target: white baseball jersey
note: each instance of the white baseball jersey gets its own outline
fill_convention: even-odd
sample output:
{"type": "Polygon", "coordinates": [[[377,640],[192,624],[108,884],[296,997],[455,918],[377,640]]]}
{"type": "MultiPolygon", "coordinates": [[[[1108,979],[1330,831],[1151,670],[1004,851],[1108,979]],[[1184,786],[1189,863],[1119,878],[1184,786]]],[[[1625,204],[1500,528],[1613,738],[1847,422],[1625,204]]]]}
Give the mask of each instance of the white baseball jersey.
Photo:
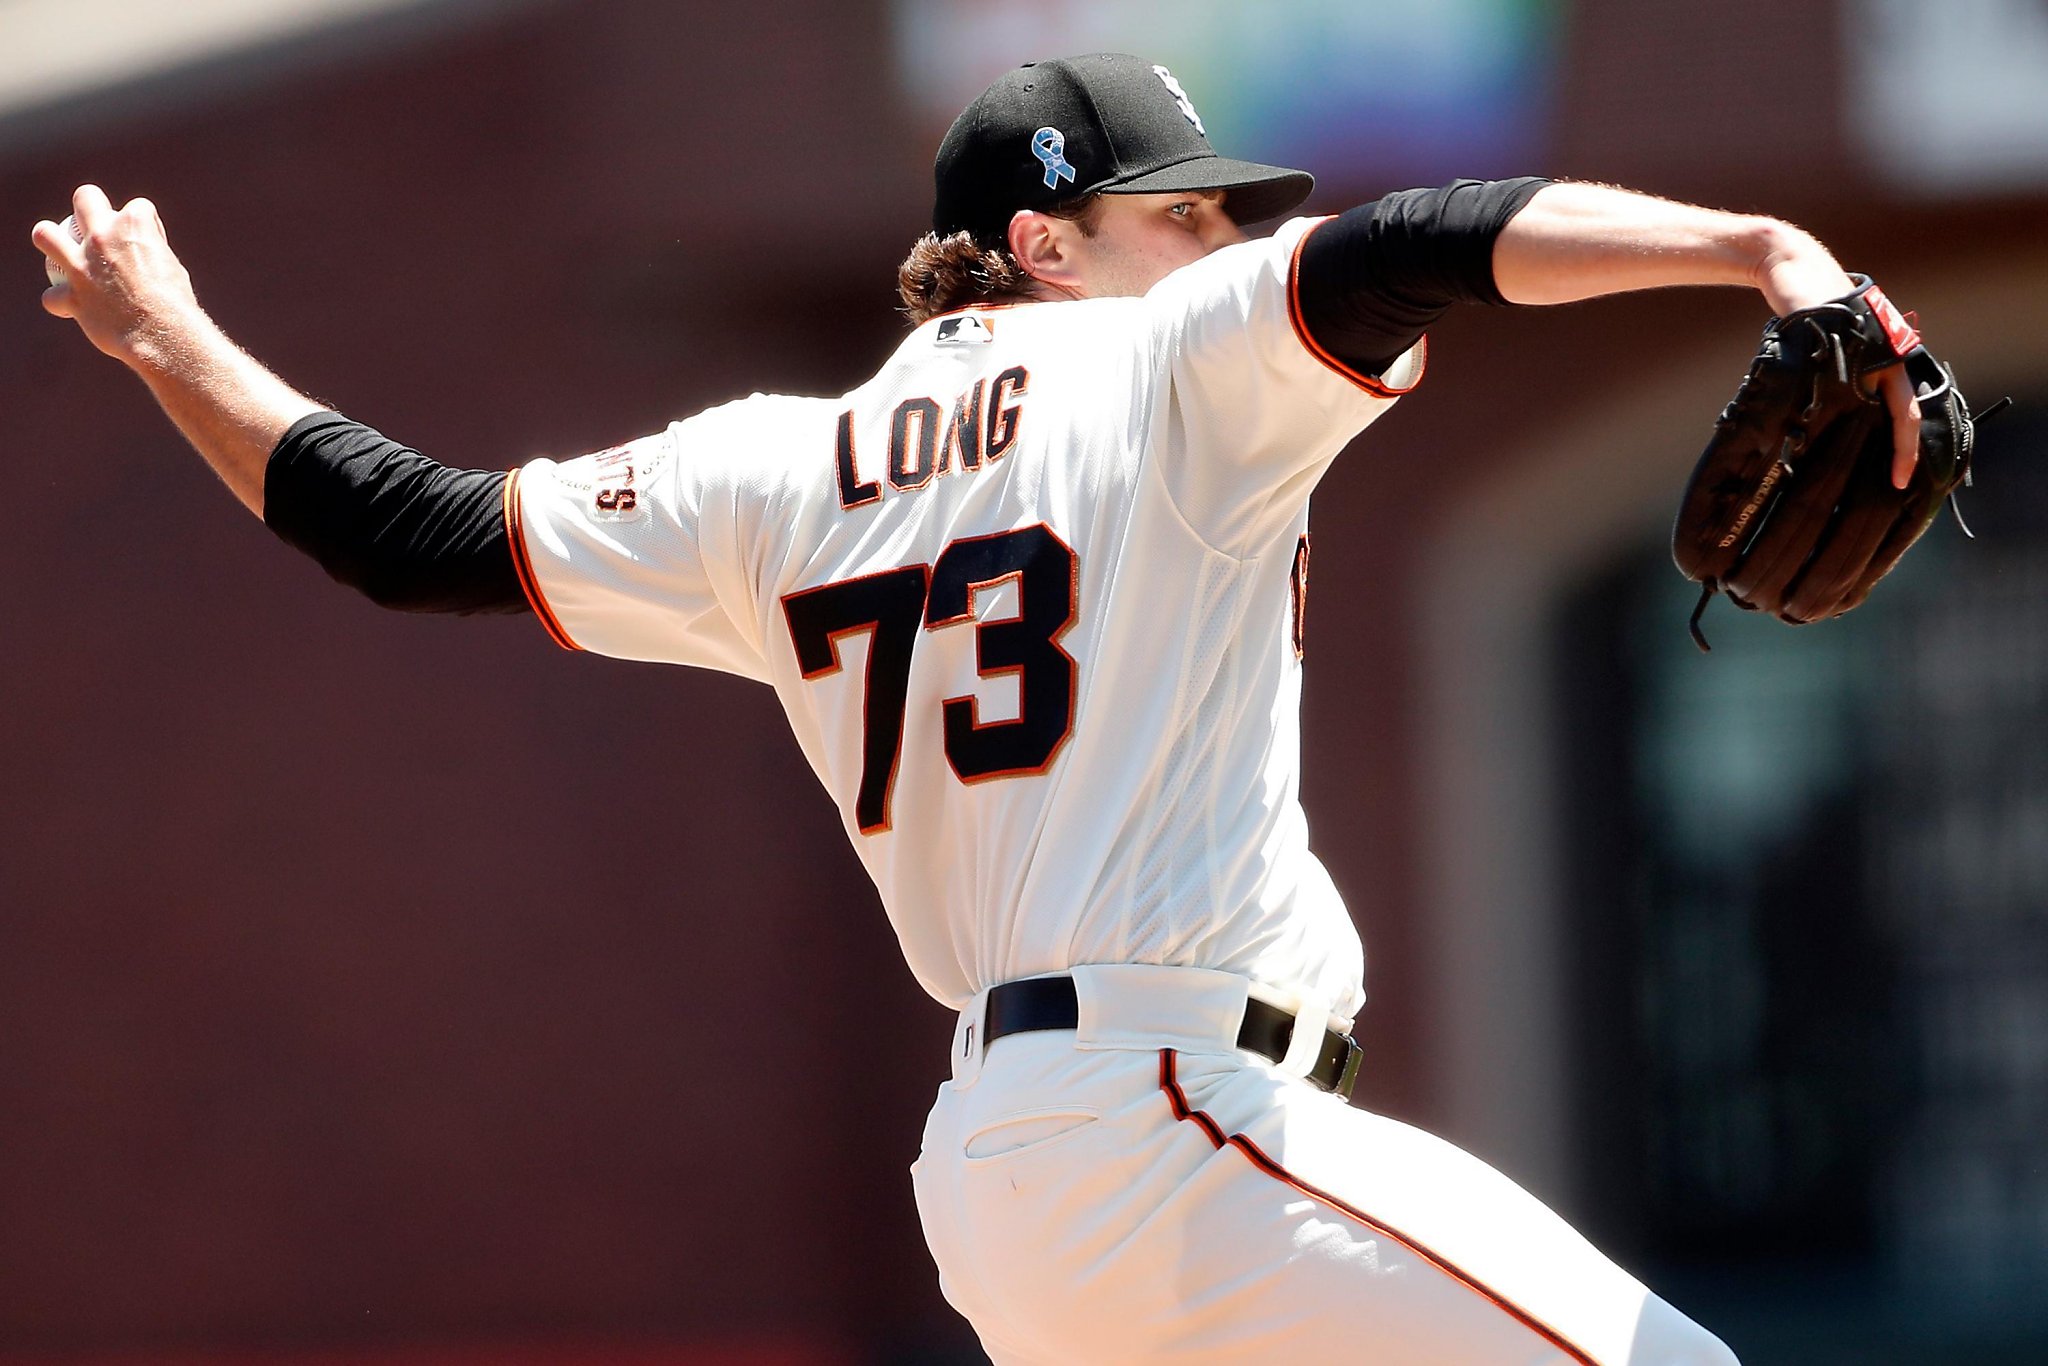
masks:
{"type": "Polygon", "coordinates": [[[1348,1018],[1363,1001],[1361,943],[1326,872],[1309,850],[1298,793],[1300,637],[1309,494],[1337,451],[1421,376],[1420,344],[1377,381],[1355,375],[1315,349],[1294,308],[1294,259],[1316,220],[1295,219],[1269,239],[1230,246],[1172,274],[1143,297],[974,308],[925,322],[866,385],[835,399],[755,395],[684,420],[651,437],[574,461],[530,463],[507,486],[515,556],[536,611],[561,643],[610,655],[713,667],[770,683],[879,891],[913,973],[932,996],[956,1009],[989,984],[1101,962],[1220,968],[1333,1003],[1348,1018]]]}

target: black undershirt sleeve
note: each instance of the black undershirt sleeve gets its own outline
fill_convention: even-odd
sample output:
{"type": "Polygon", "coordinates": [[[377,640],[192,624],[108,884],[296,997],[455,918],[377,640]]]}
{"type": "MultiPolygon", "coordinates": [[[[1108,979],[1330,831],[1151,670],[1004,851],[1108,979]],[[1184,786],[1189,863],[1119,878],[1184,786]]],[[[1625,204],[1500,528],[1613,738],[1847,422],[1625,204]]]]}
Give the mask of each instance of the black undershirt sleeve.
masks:
{"type": "Polygon", "coordinates": [[[1459,180],[1441,188],[1399,191],[1347,212],[1315,229],[1302,248],[1297,278],[1302,323],[1320,347],[1362,373],[1376,376],[1406,352],[1453,303],[1506,304],[1494,281],[1491,250],[1501,230],[1550,180],[1527,177],[1500,181],[1459,180]]]}
{"type": "Polygon", "coordinates": [[[517,577],[502,504],[506,472],[452,470],[335,412],[323,412],[299,420],[282,437],[268,460],[264,486],[264,521],[281,539],[312,557],[334,580],[355,588],[380,605],[404,611],[458,613],[516,613],[531,610],[517,577]]]}

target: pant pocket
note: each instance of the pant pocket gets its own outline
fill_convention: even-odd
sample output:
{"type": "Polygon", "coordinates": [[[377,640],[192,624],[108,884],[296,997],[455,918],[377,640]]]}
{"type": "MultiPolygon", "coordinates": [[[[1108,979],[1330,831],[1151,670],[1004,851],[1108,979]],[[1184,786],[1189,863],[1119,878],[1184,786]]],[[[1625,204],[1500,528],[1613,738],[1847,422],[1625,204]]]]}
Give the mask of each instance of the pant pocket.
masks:
{"type": "Polygon", "coordinates": [[[1044,1150],[1083,1133],[1099,1119],[1099,1112],[1091,1108],[1068,1105],[1014,1112],[981,1127],[968,1136],[963,1145],[963,1155],[971,1163],[988,1162],[1044,1150]]]}

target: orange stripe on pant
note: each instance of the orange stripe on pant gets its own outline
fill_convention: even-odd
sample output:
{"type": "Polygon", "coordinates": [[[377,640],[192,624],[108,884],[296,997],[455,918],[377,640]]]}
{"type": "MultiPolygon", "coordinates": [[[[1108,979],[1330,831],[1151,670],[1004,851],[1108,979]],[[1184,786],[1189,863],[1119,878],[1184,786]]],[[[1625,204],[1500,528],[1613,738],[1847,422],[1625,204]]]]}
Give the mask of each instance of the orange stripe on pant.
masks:
{"type": "Polygon", "coordinates": [[[1177,1120],[1194,1122],[1219,1151],[1227,1145],[1238,1150],[1259,1170],[1402,1246],[1486,1299],[1575,1360],[1589,1366],[1601,1366],[1593,1357],[1547,1325],[1425,1245],[1289,1172],[1243,1134],[1226,1135],[1211,1116],[1190,1106],[1176,1076],[1176,1051],[1169,1048],[1160,1051],[1160,1084],[1177,1120]]]}

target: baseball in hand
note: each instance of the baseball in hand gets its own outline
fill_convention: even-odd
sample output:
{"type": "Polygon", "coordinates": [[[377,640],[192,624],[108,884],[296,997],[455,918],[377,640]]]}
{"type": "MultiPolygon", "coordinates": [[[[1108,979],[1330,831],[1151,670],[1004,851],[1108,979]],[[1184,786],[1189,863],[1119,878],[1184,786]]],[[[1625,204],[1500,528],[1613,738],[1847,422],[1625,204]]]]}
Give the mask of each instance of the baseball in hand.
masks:
{"type": "MultiPolygon", "coordinates": [[[[60,286],[67,283],[68,275],[64,267],[56,260],[46,256],[45,260],[47,276],[52,286],[60,286]]],[[[70,233],[74,241],[83,242],[83,235],[74,216],[68,215],[59,225],[61,229],[70,233]]]]}

